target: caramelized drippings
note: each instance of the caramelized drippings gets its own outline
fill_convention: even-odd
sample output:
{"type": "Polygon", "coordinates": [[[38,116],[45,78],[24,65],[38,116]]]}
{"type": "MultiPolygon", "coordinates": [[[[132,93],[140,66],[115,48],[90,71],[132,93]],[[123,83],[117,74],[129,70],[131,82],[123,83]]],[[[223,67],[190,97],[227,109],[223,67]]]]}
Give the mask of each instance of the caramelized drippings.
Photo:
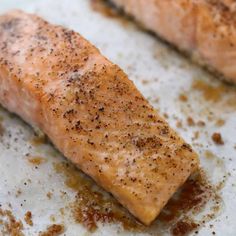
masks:
{"type": "Polygon", "coordinates": [[[212,134],[212,140],[213,140],[215,144],[219,145],[223,145],[224,143],[224,142],[220,133],[216,133],[216,132],[212,134]]]}
{"type": "MultiPolygon", "coordinates": [[[[75,221],[82,224],[90,231],[96,230],[99,222],[104,224],[107,223],[120,223],[126,230],[138,232],[148,232],[151,227],[155,227],[157,222],[170,228],[173,235],[184,235],[201,226],[202,222],[195,222],[194,219],[189,218],[187,220],[182,217],[188,215],[189,213],[196,214],[200,213],[208,201],[213,200],[215,206],[220,204],[219,198],[214,188],[210,185],[202,171],[189,178],[182,187],[170,200],[158,217],[156,223],[149,227],[145,227],[140,223],[110,195],[106,196],[103,194],[101,189],[94,184],[93,180],[84,176],[78,169],[71,164],[64,162],[55,164],[54,167],[57,172],[65,175],[65,185],[77,192],[75,200],[71,205],[72,213],[75,221]]],[[[212,212],[211,217],[213,218],[215,214],[212,212]]],[[[220,208],[215,207],[216,211],[220,208]]]]}
{"type": "Polygon", "coordinates": [[[21,236],[25,236],[24,235],[22,231],[23,229],[23,225],[21,221],[16,219],[12,213],[12,212],[8,210],[4,210],[0,208],[0,223],[1,227],[0,232],[1,235],[21,236]]]}
{"type": "Polygon", "coordinates": [[[187,180],[179,191],[171,198],[166,206],[162,211],[158,218],[160,221],[168,223],[174,221],[178,220],[182,215],[190,211],[194,213],[199,213],[210,199],[215,200],[213,201],[218,202],[218,196],[215,192],[214,188],[209,184],[203,172],[199,172],[187,180]]]}
{"type": "Polygon", "coordinates": [[[93,231],[97,229],[97,223],[111,223],[117,222],[121,223],[124,229],[132,231],[139,231],[144,230],[145,227],[140,223],[121,206],[115,199],[110,196],[105,196],[101,193],[101,189],[93,189],[94,182],[90,179],[85,177],[77,168],[70,164],[66,163],[58,163],[54,165],[55,170],[59,173],[63,173],[66,177],[65,184],[70,188],[77,191],[77,193],[75,201],[72,205],[72,211],[75,221],[84,225],[89,231],[93,231]]]}
{"type": "Polygon", "coordinates": [[[183,220],[179,221],[172,227],[171,232],[173,236],[181,236],[186,235],[190,233],[194,230],[197,229],[198,225],[198,224],[195,223],[190,220],[189,222],[189,220],[185,221],[186,220],[183,220]]]}
{"type": "Polygon", "coordinates": [[[56,236],[61,235],[64,231],[64,226],[59,224],[54,224],[50,226],[49,226],[45,232],[40,232],[39,236],[56,236]]]}
{"type": "Polygon", "coordinates": [[[32,215],[33,214],[29,211],[25,213],[25,215],[24,219],[27,224],[31,226],[33,226],[32,215]]]}
{"type": "Polygon", "coordinates": [[[132,231],[140,231],[144,227],[139,223],[124,209],[122,207],[118,202],[112,199],[105,198],[101,193],[97,192],[92,192],[88,189],[86,189],[83,194],[79,193],[77,195],[76,200],[74,204],[73,214],[76,221],[83,224],[87,228],[91,231],[94,231],[97,227],[97,222],[105,223],[120,222],[124,229],[132,231]]]}

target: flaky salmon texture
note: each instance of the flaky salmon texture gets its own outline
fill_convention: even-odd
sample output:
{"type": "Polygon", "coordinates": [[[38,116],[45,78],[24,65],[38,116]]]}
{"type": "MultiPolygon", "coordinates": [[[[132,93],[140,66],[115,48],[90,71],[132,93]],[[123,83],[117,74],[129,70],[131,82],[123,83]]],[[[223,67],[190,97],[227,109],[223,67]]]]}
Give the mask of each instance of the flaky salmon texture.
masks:
{"type": "Polygon", "coordinates": [[[123,71],[100,54],[99,50],[77,33],[59,26],[52,25],[37,16],[18,11],[12,11],[0,17],[0,102],[8,110],[17,114],[31,125],[39,127],[50,139],[55,146],[70,160],[116,198],[125,207],[144,224],[149,225],[157,216],[163,207],[174,193],[198,167],[198,157],[191,147],[180,138],[156,112],[141,94],[123,71]]]}
{"type": "Polygon", "coordinates": [[[146,28],[154,32],[162,38],[174,45],[180,50],[188,53],[196,61],[223,78],[236,84],[236,0],[109,0],[118,6],[124,9],[127,13],[131,15],[146,28]]]}

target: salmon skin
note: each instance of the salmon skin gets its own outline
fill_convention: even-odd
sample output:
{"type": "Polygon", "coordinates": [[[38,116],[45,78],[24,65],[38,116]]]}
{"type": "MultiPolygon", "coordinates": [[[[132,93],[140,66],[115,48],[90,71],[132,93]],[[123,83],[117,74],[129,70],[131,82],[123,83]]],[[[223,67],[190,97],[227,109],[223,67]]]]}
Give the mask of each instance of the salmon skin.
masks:
{"type": "Polygon", "coordinates": [[[127,13],[131,15],[147,29],[152,31],[165,40],[191,56],[193,60],[219,75],[224,79],[231,82],[236,83],[236,13],[236,4],[235,0],[109,0],[122,9],[127,13]]]}
{"type": "Polygon", "coordinates": [[[144,224],[149,225],[157,216],[163,207],[174,193],[198,167],[198,156],[184,140],[178,136],[156,112],[119,67],[108,60],[92,45],[76,32],[51,24],[36,16],[19,11],[12,11],[0,17],[0,103],[10,111],[15,113],[30,124],[39,128],[48,136],[53,143],[65,156],[106,190],[113,194],[116,199],[144,224]]]}

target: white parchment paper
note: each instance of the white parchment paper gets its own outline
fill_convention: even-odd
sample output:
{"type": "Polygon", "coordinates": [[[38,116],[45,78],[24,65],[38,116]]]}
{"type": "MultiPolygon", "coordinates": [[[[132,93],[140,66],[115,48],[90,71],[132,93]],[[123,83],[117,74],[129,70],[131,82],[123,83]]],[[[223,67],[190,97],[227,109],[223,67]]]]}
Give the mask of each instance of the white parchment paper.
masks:
{"type": "MultiPolygon", "coordinates": [[[[208,97],[209,94],[204,93],[204,88],[196,89],[191,88],[195,81],[205,81],[209,86],[222,87],[222,83],[172,50],[152,36],[139,30],[134,24],[130,23],[125,24],[115,19],[108,18],[92,10],[88,0],[0,0],[0,13],[15,8],[20,8],[26,11],[36,13],[53,23],[60,24],[73,29],[81,34],[99,48],[104,55],[117,64],[127,73],[144,95],[161,114],[168,114],[168,121],[195,149],[200,155],[202,165],[208,174],[213,183],[217,183],[225,176],[226,181],[220,193],[224,203],[224,207],[219,215],[200,229],[198,235],[211,235],[213,231],[218,235],[231,236],[236,235],[236,109],[236,89],[230,89],[223,93],[220,88],[217,98],[208,97]],[[225,145],[215,145],[210,136],[215,132],[221,132],[225,145]],[[204,121],[206,125],[201,128],[194,126],[187,126],[187,117],[191,117],[196,121],[204,121]],[[211,160],[205,158],[205,151],[211,151],[215,157],[211,160]],[[188,102],[179,101],[179,95],[184,93],[188,98],[188,102]],[[215,125],[219,119],[225,120],[225,124],[215,125]],[[199,131],[199,139],[194,139],[195,131],[199,131]],[[177,123],[181,120],[183,125],[182,129],[177,123]]],[[[64,185],[64,177],[56,173],[52,163],[64,161],[63,157],[48,144],[37,146],[31,145],[30,141],[33,136],[33,130],[21,120],[2,109],[0,115],[5,132],[0,139],[0,203],[3,208],[8,209],[10,204],[16,218],[23,219],[25,212],[30,210],[33,215],[34,227],[24,224],[24,235],[36,235],[47,227],[50,222],[63,223],[66,227],[65,236],[90,235],[84,227],[74,222],[68,210],[62,217],[59,210],[71,202],[74,197],[75,193],[64,185]],[[36,167],[27,161],[27,154],[44,157],[45,162],[36,167]],[[54,192],[50,201],[46,196],[48,192],[54,192]],[[63,189],[68,193],[62,198],[63,189]],[[18,189],[22,193],[17,196],[18,189]]],[[[116,224],[100,226],[94,235],[135,235],[135,233],[127,232],[116,224]]],[[[164,230],[155,234],[167,234],[164,230]]]]}

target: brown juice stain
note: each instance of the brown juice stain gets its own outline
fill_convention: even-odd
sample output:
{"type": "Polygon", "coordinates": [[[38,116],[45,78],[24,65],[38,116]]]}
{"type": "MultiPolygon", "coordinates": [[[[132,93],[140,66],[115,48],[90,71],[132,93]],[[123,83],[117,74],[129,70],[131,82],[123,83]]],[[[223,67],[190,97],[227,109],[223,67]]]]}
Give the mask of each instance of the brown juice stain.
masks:
{"type": "Polygon", "coordinates": [[[2,125],[1,120],[0,123],[0,136],[3,136],[5,130],[3,126],[2,125]]]}
{"type": "Polygon", "coordinates": [[[42,164],[43,163],[47,162],[46,161],[45,159],[39,156],[29,156],[27,159],[29,163],[37,166],[42,164]]]}
{"type": "Polygon", "coordinates": [[[43,135],[35,135],[30,141],[30,143],[34,146],[39,146],[46,143],[47,139],[45,135],[41,134],[43,135]]]}
{"type": "Polygon", "coordinates": [[[149,227],[144,226],[138,221],[111,196],[104,196],[99,188],[92,179],[86,178],[76,167],[68,163],[65,162],[54,164],[54,168],[56,172],[65,175],[65,185],[77,192],[75,200],[71,205],[71,210],[75,221],[82,224],[90,231],[96,230],[99,222],[104,224],[109,223],[120,223],[124,229],[134,232],[147,232],[152,231],[158,232],[156,225],[160,224],[169,230],[175,236],[184,235],[191,232],[204,224],[201,222],[195,222],[193,218],[186,218],[189,213],[194,215],[200,213],[206,205],[208,201],[214,201],[214,211],[203,219],[212,219],[216,215],[220,208],[221,207],[217,207],[221,201],[213,186],[208,182],[203,171],[200,171],[187,180],[179,191],[171,198],[154,223],[149,227]],[[186,216],[184,219],[182,215],[186,216]]]}
{"type": "Polygon", "coordinates": [[[209,159],[210,160],[216,159],[215,158],[215,156],[211,151],[207,150],[205,152],[205,158],[209,159]]]}
{"type": "Polygon", "coordinates": [[[216,103],[220,102],[224,102],[224,105],[226,105],[230,107],[236,107],[236,102],[235,104],[236,96],[236,88],[235,86],[231,86],[227,84],[223,83],[219,83],[218,85],[213,85],[205,81],[197,79],[198,80],[194,80],[192,84],[192,88],[193,90],[197,90],[203,94],[203,98],[208,101],[210,101],[216,103]]]}
{"type": "MultiPolygon", "coordinates": [[[[195,78],[193,79],[191,87],[183,93],[188,95],[188,102],[183,102],[179,99],[177,100],[177,104],[180,108],[180,112],[187,117],[191,114],[193,118],[197,117],[204,120],[205,124],[207,129],[208,122],[213,124],[217,127],[221,127],[226,124],[227,117],[230,113],[235,112],[236,106],[236,86],[231,85],[218,81],[212,79],[210,80],[206,79],[205,82],[203,79],[195,78]]],[[[212,134],[207,133],[208,136],[212,134]]]]}
{"type": "Polygon", "coordinates": [[[206,100],[210,101],[217,102],[221,99],[222,93],[224,93],[224,86],[213,86],[209,84],[204,81],[200,80],[194,80],[192,86],[192,88],[202,92],[203,95],[206,100]]]}
{"type": "Polygon", "coordinates": [[[213,153],[212,151],[208,150],[207,149],[204,153],[205,158],[206,158],[212,162],[214,161],[214,164],[218,167],[222,167],[223,169],[224,165],[224,161],[213,153]]]}

